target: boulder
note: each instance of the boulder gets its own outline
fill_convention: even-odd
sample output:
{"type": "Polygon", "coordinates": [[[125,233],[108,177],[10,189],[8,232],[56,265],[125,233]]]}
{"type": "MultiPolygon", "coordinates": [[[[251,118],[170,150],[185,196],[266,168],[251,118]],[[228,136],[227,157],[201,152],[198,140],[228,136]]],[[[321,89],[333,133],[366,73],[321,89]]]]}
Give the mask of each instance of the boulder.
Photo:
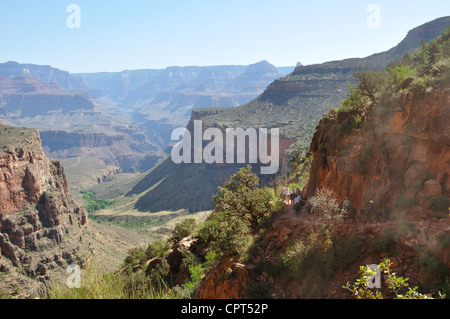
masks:
{"type": "Polygon", "coordinates": [[[168,255],[166,259],[170,267],[170,271],[176,273],[179,269],[182,261],[183,255],[183,251],[186,249],[190,249],[191,246],[196,242],[197,238],[190,237],[186,237],[181,240],[174,248],[170,254],[168,255]]]}
{"type": "Polygon", "coordinates": [[[442,188],[440,183],[435,180],[426,180],[424,184],[424,189],[425,193],[431,196],[435,196],[443,194],[442,193],[442,188]]]}
{"type": "MultiPolygon", "coordinates": [[[[151,270],[153,269],[163,261],[163,258],[159,257],[151,259],[144,263],[147,265],[146,272],[147,275],[150,274],[151,270]]],[[[136,270],[141,269],[141,265],[138,265],[133,268],[133,272],[138,271],[136,270]]]]}
{"type": "Polygon", "coordinates": [[[201,283],[196,293],[195,299],[243,299],[247,298],[246,292],[251,280],[252,267],[239,263],[237,263],[232,260],[220,262],[212,271],[209,272],[201,283]]]}
{"type": "Polygon", "coordinates": [[[417,240],[419,245],[423,247],[426,246],[427,242],[427,237],[425,232],[423,231],[421,231],[417,236],[417,240]]]}
{"type": "Polygon", "coordinates": [[[410,166],[406,173],[405,172],[404,181],[404,186],[409,189],[409,188],[413,188],[423,183],[427,176],[426,169],[423,165],[419,164],[415,164],[415,165],[410,166]]]}

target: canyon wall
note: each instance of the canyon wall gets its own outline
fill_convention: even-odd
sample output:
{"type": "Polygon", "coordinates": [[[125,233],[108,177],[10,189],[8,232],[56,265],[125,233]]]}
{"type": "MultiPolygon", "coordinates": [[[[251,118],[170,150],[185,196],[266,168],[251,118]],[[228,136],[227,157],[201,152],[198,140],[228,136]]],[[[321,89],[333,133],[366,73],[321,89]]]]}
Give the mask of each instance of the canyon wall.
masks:
{"type": "Polygon", "coordinates": [[[88,216],[84,208],[76,204],[69,193],[65,173],[60,161],[47,158],[43,151],[38,130],[0,125],[0,259],[4,256],[6,260],[0,260],[0,272],[9,270],[8,259],[16,267],[23,267],[26,274],[32,278],[38,278],[42,281],[50,280],[45,263],[50,260],[68,260],[72,262],[78,258],[74,253],[77,249],[74,238],[67,235],[81,234],[88,225],[88,216]]]}
{"type": "Polygon", "coordinates": [[[309,183],[304,193],[308,197],[312,196],[319,186],[327,186],[336,192],[341,203],[347,195],[358,210],[362,208],[372,199],[381,211],[393,210],[394,215],[400,199],[411,199],[412,203],[417,203],[426,207],[430,206],[430,199],[435,196],[448,196],[450,191],[450,129],[448,125],[450,118],[449,88],[440,88],[420,96],[406,90],[402,95],[372,109],[365,109],[361,113],[363,124],[361,128],[354,128],[354,118],[359,112],[342,112],[322,118],[316,129],[311,145],[314,158],[312,165],[309,183]]]}

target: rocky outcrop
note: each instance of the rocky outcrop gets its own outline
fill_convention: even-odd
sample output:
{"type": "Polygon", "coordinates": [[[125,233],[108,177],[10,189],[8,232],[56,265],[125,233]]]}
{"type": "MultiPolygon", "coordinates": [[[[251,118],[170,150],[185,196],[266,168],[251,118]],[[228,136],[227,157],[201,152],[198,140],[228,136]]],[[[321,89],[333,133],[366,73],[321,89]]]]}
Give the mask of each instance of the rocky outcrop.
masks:
{"type": "Polygon", "coordinates": [[[306,196],[311,197],[318,187],[325,185],[338,193],[340,203],[348,196],[357,209],[363,208],[369,200],[374,200],[379,209],[387,213],[390,207],[394,216],[401,207],[401,200],[411,199],[409,205],[417,201],[420,205],[438,195],[449,196],[450,162],[449,136],[450,104],[448,89],[437,89],[425,96],[414,96],[412,92],[405,92],[400,98],[395,98],[383,105],[378,105],[374,108],[362,111],[359,115],[363,118],[364,124],[362,128],[354,128],[353,124],[355,112],[347,113],[343,112],[322,119],[317,127],[311,146],[314,158],[311,169],[309,184],[305,192],[306,196]]]}
{"type": "MultiPolygon", "coordinates": [[[[142,272],[144,268],[147,275],[152,273],[158,265],[161,265],[164,261],[168,266],[168,271],[167,275],[171,278],[171,284],[175,286],[181,285],[187,282],[190,278],[189,267],[189,263],[184,262],[189,252],[200,258],[204,258],[206,249],[204,241],[203,242],[199,236],[189,236],[182,239],[174,245],[171,248],[164,257],[156,257],[145,261],[132,267],[133,272],[142,272]]],[[[123,268],[118,271],[123,273],[127,268],[123,268]]]]}
{"type": "Polygon", "coordinates": [[[251,275],[252,268],[243,264],[239,263],[232,259],[220,263],[213,269],[209,271],[196,293],[195,298],[202,299],[243,299],[247,298],[246,293],[251,280],[250,273],[251,275]]]}
{"type": "Polygon", "coordinates": [[[47,158],[42,149],[38,130],[2,126],[0,134],[0,145],[4,145],[0,152],[0,256],[6,256],[11,260],[14,266],[22,265],[35,275],[43,272],[43,267],[35,257],[35,252],[44,251],[50,251],[52,247],[56,247],[65,241],[66,234],[75,229],[81,229],[88,226],[87,212],[73,201],[68,190],[68,186],[63,167],[59,161],[47,158]]]}

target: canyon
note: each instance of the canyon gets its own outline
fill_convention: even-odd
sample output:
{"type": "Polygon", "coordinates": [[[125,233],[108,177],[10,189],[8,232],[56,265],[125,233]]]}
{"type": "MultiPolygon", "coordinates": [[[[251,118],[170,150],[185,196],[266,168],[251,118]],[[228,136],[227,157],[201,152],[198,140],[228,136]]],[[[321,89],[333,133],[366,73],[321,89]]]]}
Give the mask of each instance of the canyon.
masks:
{"type": "MultiPolygon", "coordinates": [[[[247,66],[172,67],[162,70],[138,70],[113,73],[73,74],[49,67],[9,62],[0,65],[0,277],[14,280],[1,280],[1,288],[11,292],[25,281],[28,286],[18,297],[32,298],[44,295],[50,284],[64,277],[65,268],[75,263],[85,268],[96,257],[102,259],[102,267],[116,270],[130,249],[169,235],[174,226],[166,222],[203,212],[202,219],[215,208],[211,198],[233,173],[247,164],[209,163],[202,161],[176,164],[168,155],[172,146],[170,136],[173,129],[181,126],[194,133],[197,121],[202,121],[201,134],[212,127],[224,133],[232,128],[279,129],[279,171],[273,175],[258,174],[260,185],[271,187],[291,170],[291,156],[297,148],[307,146],[312,157],[307,183],[302,192],[304,200],[314,197],[319,189],[326,187],[334,192],[340,204],[348,197],[357,210],[356,222],[340,222],[335,227],[336,253],[343,262],[331,280],[314,273],[310,278],[294,280],[283,272],[281,261],[291,243],[310,239],[312,216],[306,207],[298,217],[288,204],[255,239],[246,256],[220,260],[203,278],[194,298],[244,298],[251,297],[286,298],[346,298],[341,285],[354,277],[357,266],[393,258],[395,271],[414,279],[422,285],[435,287],[441,278],[432,276],[435,264],[450,266],[448,200],[450,192],[449,88],[446,61],[404,81],[400,90],[380,103],[349,111],[339,109],[344,99],[349,96],[348,84],[358,84],[353,73],[361,69],[381,68],[418,49],[423,41],[434,39],[450,24],[450,17],[444,17],[413,29],[399,45],[390,50],[364,58],[329,62],[318,65],[298,66],[293,70],[276,68],[266,61],[247,66]],[[86,210],[75,200],[72,192],[79,192],[83,187],[118,200],[110,209],[92,215],[98,222],[89,220],[86,210]],[[384,220],[366,225],[362,211],[371,199],[384,220]],[[421,91],[409,86],[425,75],[439,84],[421,91]],[[125,231],[134,221],[141,234],[125,231]],[[150,235],[150,226],[164,224],[150,235]],[[67,170],[75,183],[68,185],[67,170]]],[[[170,267],[174,258],[181,263],[181,250],[192,247],[182,241],[169,250],[170,267]]],[[[164,259],[157,257],[144,266],[147,274],[164,259]]],[[[179,276],[180,283],[188,278],[189,269],[185,266],[179,276]]],[[[266,162],[260,161],[252,165],[253,171],[260,172],[266,162]]],[[[196,158],[189,150],[186,158],[196,158]]],[[[197,241],[189,237],[189,245],[197,241]]]]}

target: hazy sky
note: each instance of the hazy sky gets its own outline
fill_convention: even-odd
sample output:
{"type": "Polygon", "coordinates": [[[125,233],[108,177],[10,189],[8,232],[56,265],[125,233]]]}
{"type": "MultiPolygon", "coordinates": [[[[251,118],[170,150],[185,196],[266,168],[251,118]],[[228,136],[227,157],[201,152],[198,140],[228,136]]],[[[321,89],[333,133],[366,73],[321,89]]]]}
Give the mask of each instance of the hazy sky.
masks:
{"type": "Polygon", "coordinates": [[[120,71],[125,69],[164,68],[168,66],[248,64],[266,60],[277,66],[293,66],[299,61],[305,65],[352,57],[363,57],[392,48],[402,40],[410,29],[437,18],[450,15],[450,1],[446,0],[390,0],[348,0],[344,1],[298,0],[133,0],[122,1],[115,0],[0,0],[0,62],[13,61],[48,65],[72,72],[120,71]],[[75,11],[66,12],[70,4],[76,4],[80,10],[79,20],[75,11]]]}

